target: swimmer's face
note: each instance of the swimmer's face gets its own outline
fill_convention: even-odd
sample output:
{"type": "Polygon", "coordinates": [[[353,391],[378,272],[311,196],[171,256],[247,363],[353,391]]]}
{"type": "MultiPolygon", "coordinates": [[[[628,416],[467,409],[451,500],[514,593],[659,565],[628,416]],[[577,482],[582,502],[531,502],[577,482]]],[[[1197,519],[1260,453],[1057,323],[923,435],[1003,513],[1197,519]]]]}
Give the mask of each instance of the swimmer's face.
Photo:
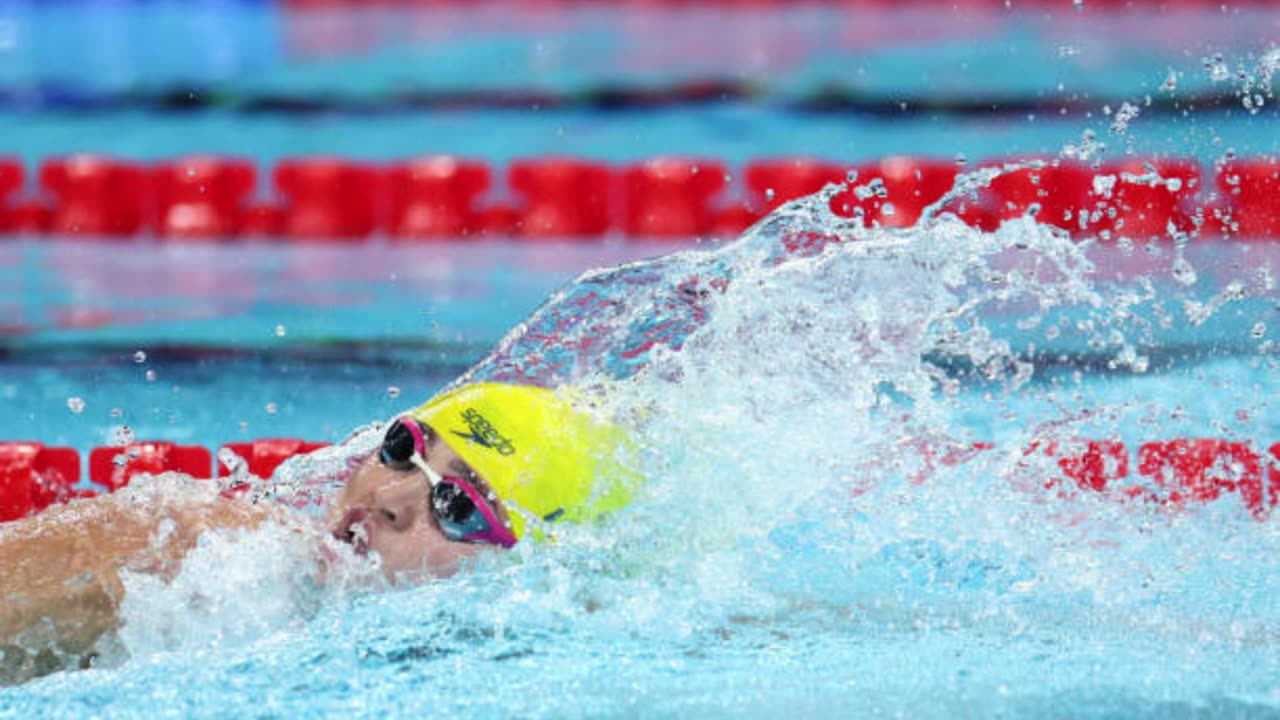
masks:
{"type": "MultiPolygon", "coordinates": [[[[327,520],[328,530],[339,540],[351,543],[358,554],[377,554],[385,577],[393,583],[412,583],[435,577],[447,577],[455,573],[464,561],[495,547],[490,545],[455,542],[444,536],[430,507],[429,486],[424,474],[420,469],[394,470],[381,463],[376,451],[363,461],[331,506],[327,520]]],[[[483,494],[489,494],[489,486],[434,432],[426,438],[425,460],[440,475],[458,477],[468,481],[483,494]]],[[[499,502],[495,510],[506,520],[499,502]]]]}

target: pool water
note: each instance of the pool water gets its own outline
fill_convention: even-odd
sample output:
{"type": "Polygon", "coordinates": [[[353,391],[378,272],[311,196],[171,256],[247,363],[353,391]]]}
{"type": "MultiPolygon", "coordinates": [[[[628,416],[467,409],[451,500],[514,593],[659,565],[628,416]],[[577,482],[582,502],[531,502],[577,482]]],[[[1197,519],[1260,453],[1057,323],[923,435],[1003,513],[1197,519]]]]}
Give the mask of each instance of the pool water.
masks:
{"type": "Polygon", "coordinates": [[[1272,41],[1280,13],[1271,7],[1145,8],[1110,13],[1089,3],[996,8],[962,2],[941,8],[852,8],[844,4],[794,4],[720,12],[714,7],[564,5],[552,9],[491,3],[349,12],[288,13],[275,3],[149,1],[143,3],[10,2],[0,6],[0,150],[33,164],[51,155],[86,151],[149,159],[208,152],[251,157],[265,163],[290,155],[315,154],[387,159],[442,152],[503,163],[516,158],[563,154],[621,162],[669,154],[717,158],[733,164],[782,154],[855,162],[893,154],[966,158],[1057,153],[1089,128],[1118,153],[1187,155],[1214,161],[1229,151],[1248,156],[1277,152],[1271,79],[1277,59],[1272,41]],[[722,84],[734,92],[696,102],[618,104],[590,100],[603,94],[679,87],[682,83],[722,84]],[[1126,101],[1141,112],[1135,132],[1114,136],[1108,130],[1126,101]],[[458,91],[480,93],[493,101],[413,104],[412,97],[444,97],[458,91]]]}
{"type": "MultiPolygon", "coordinates": [[[[528,246],[503,242],[428,246],[118,245],[26,240],[1,245],[0,438],[28,437],[87,450],[120,435],[205,443],[284,435],[347,443],[283,467],[274,479],[286,486],[323,485],[335,463],[373,447],[379,432],[365,424],[413,406],[457,378],[570,382],[593,389],[637,441],[642,497],[601,527],[565,529],[556,543],[482,557],[468,573],[415,588],[369,592],[361,562],[324,588],[307,580],[313,544],[283,529],[209,534],[172,584],[130,575],[122,629],[97,668],[0,689],[0,717],[524,716],[1280,717],[1280,525],[1266,504],[1280,484],[1266,454],[1279,437],[1277,243],[1075,242],[1025,220],[984,235],[943,216],[902,231],[858,231],[817,197],[790,205],[731,244],[528,246]],[[1210,501],[1174,502],[1160,479],[1136,471],[1142,442],[1210,437],[1244,443],[1263,460],[1263,511],[1253,513],[1236,489],[1210,501]],[[1027,449],[1084,438],[1124,442],[1131,470],[1125,482],[1156,499],[1074,489],[1052,460],[1027,449]],[[820,252],[792,251],[794,237],[823,238],[820,252]]],[[[297,116],[210,111],[182,119],[140,111],[7,115],[5,136],[28,160],[86,145],[143,158],[210,148],[266,159],[302,151],[391,157],[440,148],[495,159],[564,151],[616,160],[672,152],[740,159],[783,152],[855,159],[899,152],[970,156],[1059,151],[1093,127],[1112,149],[1203,157],[1276,151],[1273,110],[1152,111],[1117,133],[1106,114],[874,117],[801,113],[751,105],[605,113],[578,110],[297,116]]],[[[1045,61],[1027,81],[1014,63],[988,63],[950,86],[1141,99],[1174,68],[1189,92],[1223,87],[1200,62],[1217,51],[1256,67],[1270,11],[1200,20],[1201,36],[1183,42],[1167,33],[1129,81],[1105,73],[1133,59],[1056,14],[1000,16],[986,40],[920,39],[926,67],[950,67],[975,44],[1034,48],[1045,61]],[[1056,87],[1064,65],[1088,88],[1056,87]]],[[[404,48],[333,56],[309,66],[256,35],[246,62],[279,91],[311,93],[310,78],[389,83],[404,48]]],[[[881,86],[942,94],[946,85],[909,64],[881,86]]],[[[213,493],[169,476],[135,481],[135,492],[213,493]]],[[[848,59],[834,51],[798,62],[820,77],[848,59]]],[[[240,20],[258,28],[284,21],[261,6],[245,5],[240,20]]],[[[142,62],[103,81],[106,91],[133,86],[142,62]]],[[[551,71],[521,80],[571,90],[576,85],[551,71]]],[[[821,29],[826,11],[800,11],[797,26],[821,29]]],[[[22,82],[46,84],[34,60],[22,82]]],[[[559,34],[588,44],[610,34],[559,34]]],[[[448,70],[467,81],[465,61],[448,70]]]]}
{"type": "MultiPolygon", "coordinates": [[[[606,339],[577,359],[575,380],[598,387],[643,447],[644,496],[605,527],[568,530],[557,544],[486,557],[469,573],[419,588],[369,594],[355,586],[320,589],[299,579],[308,551],[292,532],[210,535],[172,585],[132,577],[117,659],[93,672],[50,676],[2,695],[14,715],[130,714],[144,706],[214,717],[233,704],[276,714],[655,715],[722,714],[765,716],[798,709],[815,715],[1265,717],[1277,712],[1276,524],[1248,513],[1238,493],[1191,505],[1127,502],[1112,493],[1062,493],[1044,483],[1053,468],[1022,453],[1032,443],[1088,437],[1128,442],[1208,436],[1267,444],[1280,437],[1273,402],[1276,354],[1251,328],[1276,313],[1271,251],[1259,250],[1247,268],[1227,248],[1198,256],[1198,283],[1168,280],[1180,254],[1171,248],[1131,278],[1095,271],[1088,249],[1026,221],[985,235],[946,218],[905,231],[853,232],[813,199],[785,209],[736,243],[680,253],[583,278],[553,298],[470,370],[472,378],[557,378],[563,367],[534,358],[540,349],[575,347],[587,335],[606,339]],[[643,350],[637,363],[617,365],[615,355],[635,356],[654,315],[679,318],[689,276],[726,280],[698,298],[700,322],[643,350]],[[1249,342],[1160,354],[1145,334],[1171,308],[1167,330],[1193,349],[1198,334],[1247,332],[1249,342]],[[544,323],[575,307],[583,286],[620,303],[609,316],[586,314],[548,343],[544,323]],[[782,252],[786,235],[820,230],[841,240],[815,255],[782,252]],[[953,465],[928,465],[928,454],[979,440],[997,446],[953,465]],[[1210,302],[1233,279],[1244,288],[1223,305],[1210,302]]],[[[233,359],[214,364],[225,389],[228,375],[270,395],[277,369],[233,359]]],[[[229,390],[203,395],[223,418],[236,416],[241,399],[229,390]]],[[[364,365],[370,405],[397,405],[376,389],[390,373],[364,365]]],[[[306,462],[283,469],[287,481],[306,481],[306,462]]],[[[373,429],[354,440],[357,449],[377,440],[373,429]]]]}
{"type": "Polygon", "coordinates": [[[262,437],[296,437],[333,443],[370,419],[388,417],[409,402],[426,398],[463,372],[552,291],[585,269],[646,257],[695,244],[528,244],[497,242],[460,246],[293,247],[265,244],[197,247],[21,241],[0,246],[0,307],[6,311],[0,393],[6,406],[0,436],[86,448],[111,442],[124,424],[138,437],[213,445],[262,437]],[[67,409],[72,397],[84,401],[80,412],[67,409]],[[251,378],[255,392],[244,393],[246,378],[251,378]]]}

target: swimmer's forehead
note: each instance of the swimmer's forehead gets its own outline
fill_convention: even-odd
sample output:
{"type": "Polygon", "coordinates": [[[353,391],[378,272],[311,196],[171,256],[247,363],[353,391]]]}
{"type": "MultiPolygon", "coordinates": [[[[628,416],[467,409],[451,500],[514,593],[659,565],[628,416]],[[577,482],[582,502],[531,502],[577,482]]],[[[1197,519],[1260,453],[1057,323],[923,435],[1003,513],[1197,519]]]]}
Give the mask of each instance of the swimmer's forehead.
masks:
{"type": "MultiPolygon", "coordinates": [[[[447,467],[453,474],[472,483],[475,488],[485,494],[492,492],[486,480],[468,464],[454,451],[447,467]]],[[[438,442],[453,449],[434,428],[424,423],[422,427],[426,428],[425,441],[429,455],[434,445],[438,442]]]]}

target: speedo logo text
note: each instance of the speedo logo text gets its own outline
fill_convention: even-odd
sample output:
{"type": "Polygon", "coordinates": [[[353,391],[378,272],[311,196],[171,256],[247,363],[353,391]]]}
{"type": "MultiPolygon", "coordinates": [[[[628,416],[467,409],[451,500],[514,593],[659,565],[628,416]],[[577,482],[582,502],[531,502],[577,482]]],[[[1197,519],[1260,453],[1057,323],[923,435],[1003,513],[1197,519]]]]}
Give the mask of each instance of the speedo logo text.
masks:
{"type": "Polygon", "coordinates": [[[453,431],[455,435],[493,450],[504,456],[514,455],[515,447],[512,441],[502,435],[486,418],[473,408],[468,408],[462,412],[461,417],[468,424],[469,433],[453,431]]]}

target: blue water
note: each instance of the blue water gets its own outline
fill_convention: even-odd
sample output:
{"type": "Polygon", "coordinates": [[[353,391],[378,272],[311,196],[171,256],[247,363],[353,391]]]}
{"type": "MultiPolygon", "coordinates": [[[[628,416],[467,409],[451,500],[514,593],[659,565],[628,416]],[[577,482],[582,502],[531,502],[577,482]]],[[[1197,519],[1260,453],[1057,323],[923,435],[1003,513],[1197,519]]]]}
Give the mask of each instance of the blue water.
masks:
{"type": "MultiPolygon", "coordinates": [[[[899,233],[874,233],[808,258],[778,253],[778,239],[794,231],[848,232],[815,201],[765,225],[743,241],[633,265],[568,286],[472,369],[474,376],[555,379],[560,371],[529,354],[594,335],[607,341],[577,358],[575,380],[601,389],[644,447],[645,495],[606,527],[568,532],[557,545],[486,557],[470,573],[415,589],[370,594],[355,587],[319,589],[300,579],[306,544],[285,530],[210,536],[171,585],[131,578],[119,643],[133,657],[87,673],[55,675],[0,693],[5,713],[16,716],[131,716],[152,707],[205,718],[234,714],[328,716],[336,714],[564,715],[890,715],[912,717],[1269,717],[1277,714],[1277,525],[1251,518],[1233,492],[1208,505],[1172,510],[1085,494],[1063,498],[1043,487],[1045,467],[1023,463],[1020,448],[1033,441],[1083,436],[1142,441],[1187,435],[1241,438],[1265,445],[1280,437],[1274,410],[1276,356],[1265,333],[1236,348],[1204,343],[1165,353],[1141,340],[1149,319],[1214,298],[1229,278],[1245,287],[1213,312],[1170,320],[1184,340],[1231,333],[1274,318],[1275,290],[1259,279],[1275,258],[1262,253],[1245,269],[1229,248],[1196,257],[1203,285],[1176,283],[1155,261],[1127,281],[1093,273],[1087,251],[1027,223],[985,236],[948,221],[899,233]],[[692,274],[730,282],[698,301],[707,313],[687,328],[630,364],[617,364],[658,316],[680,318],[689,308],[669,304],[692,274]],[[916,479],[923,446],[961,445],[976,439],[995,440],[997,451],[916,479]],[[586,286],[622,304],[609,314],[585,313],[550,345],[537,337],[577,299],[586,286]],[[1003,323],[1041,317],[1031,335],[1069,360],[1026,364],[1028,326],[1003,323]],[[1087,351],[1120,364],[1116,372],[1084,363],[1087,351]],[[1127,354],[1129,345],[1154,359],[1148,369],[1127,354]],[[1143,277],[1161,290],[1143,295],[1143,277]]],[[[220,390],[198,396],[213,416],[236,417],[242,398],[271,395],[281,368],[215,359],[209,381],[220,390]]],[[[357,424],[417,400],[373,398],[390,370],[352,360],[367,376],[350,382],[367,392],[357,424]]],[[[293,392],[352,396],[309,362],[298,369],[319,380],[293,392]]],[[[120,400],[135,413],[151,396],[126,387],[120,400]]]]}
{"type": "Polygon", "coordinates": [[[506,331],[583,268],[641,258],[694,244],[524,244],[497,242],[466,246],[416,246],[297,247],[262,245],[193,248],[21,241],[0,246],[0,306],[9,325],[1,342],[6,359],[0,366],[0,397],[5,405],[0,436],[87,448],[110,442],[119,426],[129,424],[137,437],[219,445],[226,441],[282,436],[334,442],[367,420],[389,416],[414,398],[426,398],[478,360],[506,331]],[[69,397],[85,402],[81,413],[68,411],[69,397]],[[243,393],[245,377],[251,377],[255,393],[243,393]]]}
{"type": "Polygon", "coordinates": [[[195,152],[219,152],[269,161],[290,154],[333,154],[382,159],[443,152],[504,163],[516,157],[564,154],[622,161],[672,154],[719,158],[734,164],[773,155],[807,155],[851,162],[895,154],[978,158],[1024,154],[1055,154],[1089,127],[1115,152],[1191,155],[1210,162],[1227,154],[1276,153],[1270,74],[1259,69],[1280,19],[1274,8],[1224,6],[1217,10],[1139,10],[1109,14],[1091,7],[984,9],[964,6],[887,12],[811,5],[736,11],[571,6],[550,12],[493,5],[356,13],[287,14],[275,4],[158,1],[141,3],[0,3],[0,94],[9,99],[0,115],[0,153],[18,155],[33,165],[51,154],[90,151],[149,159],[195,152]],[[399,94],[459,90],[539,91],[573,97],[597,89],[661,88],[672,83],[725,80],[756,89],[756,98],[653,109],[546,108],[393,110],[399,94]],[[796,112],[789,104],[832,88],[890,107],[905,103],[902,113],[796,112]],[[255,93],[334,102],[339,109],[305,114],[236,110],[255,93]],[[214,97],[203,109],[156,112],[127,98],[188,91],[214,97]],[[956,114],[909,107],[915,101],[990,101],[1000,112],[956,114]],[[1142,109],[1141,132],[1109,138],[1108,127],[1124,101],[1142,109]],[[1252,81],[1245,93],[1241,70],[1252,81]]]}
{"type": "Polygon", "coordinates": [[[373,95],[409,88],[517,88],[584,89],[599,85],[650,85],[674,80],[740,78],[758,82],[785,97],[831,84],[882,94],[922,93],[939,98],[973,93],[1128,95],[1158,90],[1168,70],[1179,71],[1184,92],[1212,87],[1214,80],[1195,71],[1203,58],[1257,56],[1273,48],[1268,33],[1278,24],[1276,9],[1253,3],[1184,8],[1136,3],[1137,8],[1113,13],[1085,1],[1080,6],[1012,3],[1000,8],[964,3],[947,6],[884,9],[824,3],[755,8],[565,5],[548,8],[496,2],[292,14],[279,3],[165,0],[134,2],[7,0],[0,8],[0,78],[7,87],[109,92],[185,83],[231,91],[265,90],[373,95]]]}
{"type": "Polygon", "coordinates": [[[569,155],[628,163],[669,154],[724,160],[732,169],[761,158],[798,155],[847,162],[868,161],[895,154],[976,160],[1014,156],[1055,155],[1068,143],[1078,143],[1085,127],[1099,133],[1120,154],[1130,147],[1135,154],[1197,157],[1207,164],[1232,151],[1242,156],[1280,153],[1274,133],[1275,116],[1269,108],[1262,118],[1243,112],[1208,117],[1170,118],[1156,115],[1141,119],[1142,131],[1130,139],[1108,138],[1106,117],[960,118],[941,116],[889,119],[812,115],[731,105],[727,107],[631,113],[610,118],[586,111],[540,111],[526,115],[495,111],[443,112],[397,117],[229,117],[218,113],[195,115],[176,125],[169,117],[130,112],[42,117],[38,122],[24,115],[0,114],[0,152],[22,156],[32,168],[46,156],[92,150],[148,160],[202,152],[254,157],[265,163],[295,155],[338,155],[377,160],[401,159],[421,154],[455,154],[504,164],[514,159],[552,155],[569,155]]]}
{"type": "MultiPolygon", "coordinates": [[[[356,428],[416,404],[460,375],[588,384],[632,430],[642,450],[643,496],[604,527],[567,531],[558,543],[485,558],[469,573],[417,588],[373,593],[353,581],[317,588],[305,578],[312,546],[283,530],[210,535],[170,585],[131,576],[120,635],[101,667],[0,690],[0,717],[347,716],[1255,717],[1280,717],[1280,524],[1250,516],[1237,494],[1180,509],[1044,488],[1053,466],[1022,454],[1029,443],[1087,437],[1138,443],[1194,436],[1243,440],[1260,452],[1277,441],[1277,244],[1083,246],[1020,222],[986,236],[944,220],[901,232],[859,234],[812,202],[796,205],[737,244],[422,247],[110,246],[27,240],[0,245],[0,438],[36,438],[88,450],[128,423],[137,437],[205,443],[283,435],[341,442],[356,428]],[[781,252],[786,235],[817,231],[847,240],[809,258],[781,252]],[[997,448],[948,466],[927,459],[988,440],[997,448]],[[663,259],[573,279],[586,269],[662,255],[663,259]]],[[[855,160],[896,152],[971,157],[1060,150],[1094,128],[1115,158],[1130,150],[1202,157],[1276,151],[1270,104],[1260,115],[1219,107],[1181,115],[1153,112],[1112,133],[1108,115],[874,118],[804,114],[751,106],[608,114],[563,111],[418,113],[396,116],[8,112],[0,148],[29,158],[83,148],[144,157],[211,149],[264,159],[307,151],[385,158],[441,150],[494,159],[561,151],[616,160],[673,152],[742,159],[794,152],[855,160]]],[[[883,49],[769,56],[754,70],[785,94],[866,65],[870,88],[937,93],[1005,88],[1039,96],[1076,93],[1142,100],[1174,68],[1187,92],[1219,85],[1200,64],[1207,53],[1253,63],[1275,21],[1270,12],[1229,10],[1191,23],[1094,25],[1067,12],[1007,16],[985,35],[948,17],[834,25],[826,10],[755,18],[777,51],[792,37],[861,32],[883,49]]],[[[535,41],[509,28],[477,44],[438,42],[416,60],[439,75],[416,77],[414,43],[381,41],[403,17],[375,14],[364,50],[282,45],[283,18],[266,5],[227,5],[245,25],[232,48],[123,41],[153,26],[123,21],[141,11],[154,23],[188,21],[168,3],[94,6],[104,24],[77,48],[101,74],[64,71],[73,64],[19,43],[21,61],[4,66],[12,84],[67,82],[112,91],[190,76],[229,89],[382,91],[412,82],[471,85],[527,60],[535,41]],[[217,52],[228,58],[220,75],[204,68],[217,52]],[[142,52],[182,62],[142,62],[142,52]]],[[[587,13],[562,26],[540,26],[549,56],[512,82],[570,89],[601,78],[670,78],[677,64],[661,56],[623,63],[610,22],[587,13]]],[[[333,459],[369,446],[374,430],[323,456],[284,467],[282,482],[323,481],[333,459]]],[[[34,3],[7,3],[22,30],[70,34],[72,18],[34,3]]],[[[139,492],[206,493],[173,477],[138,481],[139,492]]],[[[693,75],[730,67],[720,47],[693,75]]]]}

